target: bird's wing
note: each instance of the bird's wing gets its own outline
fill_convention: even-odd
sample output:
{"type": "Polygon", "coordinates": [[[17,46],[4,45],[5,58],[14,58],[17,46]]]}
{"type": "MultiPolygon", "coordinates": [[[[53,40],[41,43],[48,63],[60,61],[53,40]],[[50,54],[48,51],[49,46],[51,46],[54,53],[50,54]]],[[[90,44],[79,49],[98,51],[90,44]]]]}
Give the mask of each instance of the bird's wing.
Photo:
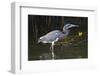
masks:
{"type": "Polygon", "coordinates": [[[59,37],[62,32],[58,30],[54,30],[56,31],[52,31],[46,34],[45,36],[48,40],[49,41],[53,41],[57,39],[58,37],[59,39],[59,37]]]}

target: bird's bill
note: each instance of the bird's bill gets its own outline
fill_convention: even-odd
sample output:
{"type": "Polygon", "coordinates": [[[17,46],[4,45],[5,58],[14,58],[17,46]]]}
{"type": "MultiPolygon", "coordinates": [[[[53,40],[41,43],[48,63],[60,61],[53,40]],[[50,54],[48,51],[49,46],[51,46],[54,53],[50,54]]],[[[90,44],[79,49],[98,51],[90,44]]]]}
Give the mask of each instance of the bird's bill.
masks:
{"type": "Polygon", "coordinates": [[[79,25],[77,25],[71,24],[71,27],[79,27],[79,25]]]}

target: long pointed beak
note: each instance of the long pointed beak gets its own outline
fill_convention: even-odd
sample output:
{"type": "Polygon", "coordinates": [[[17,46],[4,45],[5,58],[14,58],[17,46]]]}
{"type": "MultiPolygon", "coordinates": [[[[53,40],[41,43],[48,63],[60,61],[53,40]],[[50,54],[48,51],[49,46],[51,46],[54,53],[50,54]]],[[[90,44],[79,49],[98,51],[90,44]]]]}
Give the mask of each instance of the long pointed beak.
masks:
{"type": "Polygon", "coordinates": [[[72,23],[71,27],[79,27],[79,25],[73,25],[72,23]]]}

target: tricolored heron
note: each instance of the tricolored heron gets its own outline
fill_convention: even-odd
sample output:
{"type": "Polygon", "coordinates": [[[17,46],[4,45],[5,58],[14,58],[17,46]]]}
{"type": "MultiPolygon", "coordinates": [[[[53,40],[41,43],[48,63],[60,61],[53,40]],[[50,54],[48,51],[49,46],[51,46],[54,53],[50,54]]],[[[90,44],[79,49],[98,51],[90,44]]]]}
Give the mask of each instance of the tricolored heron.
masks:
{"type": "Polygon", "coordinates": [[[53,59],[55,59],[54,48],[54,43],[65,38],[67,35],[68,37],[69,31],[70,33],[70,28],[74,27],[78,27],[78,25],[71,24],[67,24],[63,27],[63,31],[58,30],[54,30],[50,32],[45,35],[40,37],[38,41],[39,44],[41,42],[45,44],[46,43],[51,43],[50,50],[51,50],[52,58],[53,59]]]}

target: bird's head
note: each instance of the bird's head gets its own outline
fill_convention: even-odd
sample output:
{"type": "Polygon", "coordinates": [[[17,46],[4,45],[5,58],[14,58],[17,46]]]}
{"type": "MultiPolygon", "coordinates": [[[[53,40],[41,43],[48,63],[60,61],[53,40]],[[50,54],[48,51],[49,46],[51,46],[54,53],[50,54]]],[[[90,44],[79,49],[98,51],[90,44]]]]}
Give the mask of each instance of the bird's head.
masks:
{"type": "Polygon", "coordinates": [[[63,32],[65,32],[69,29],[73,27],[80,27],[78,25],[70,24],[66,24],[63,28],[63,32]]]}

